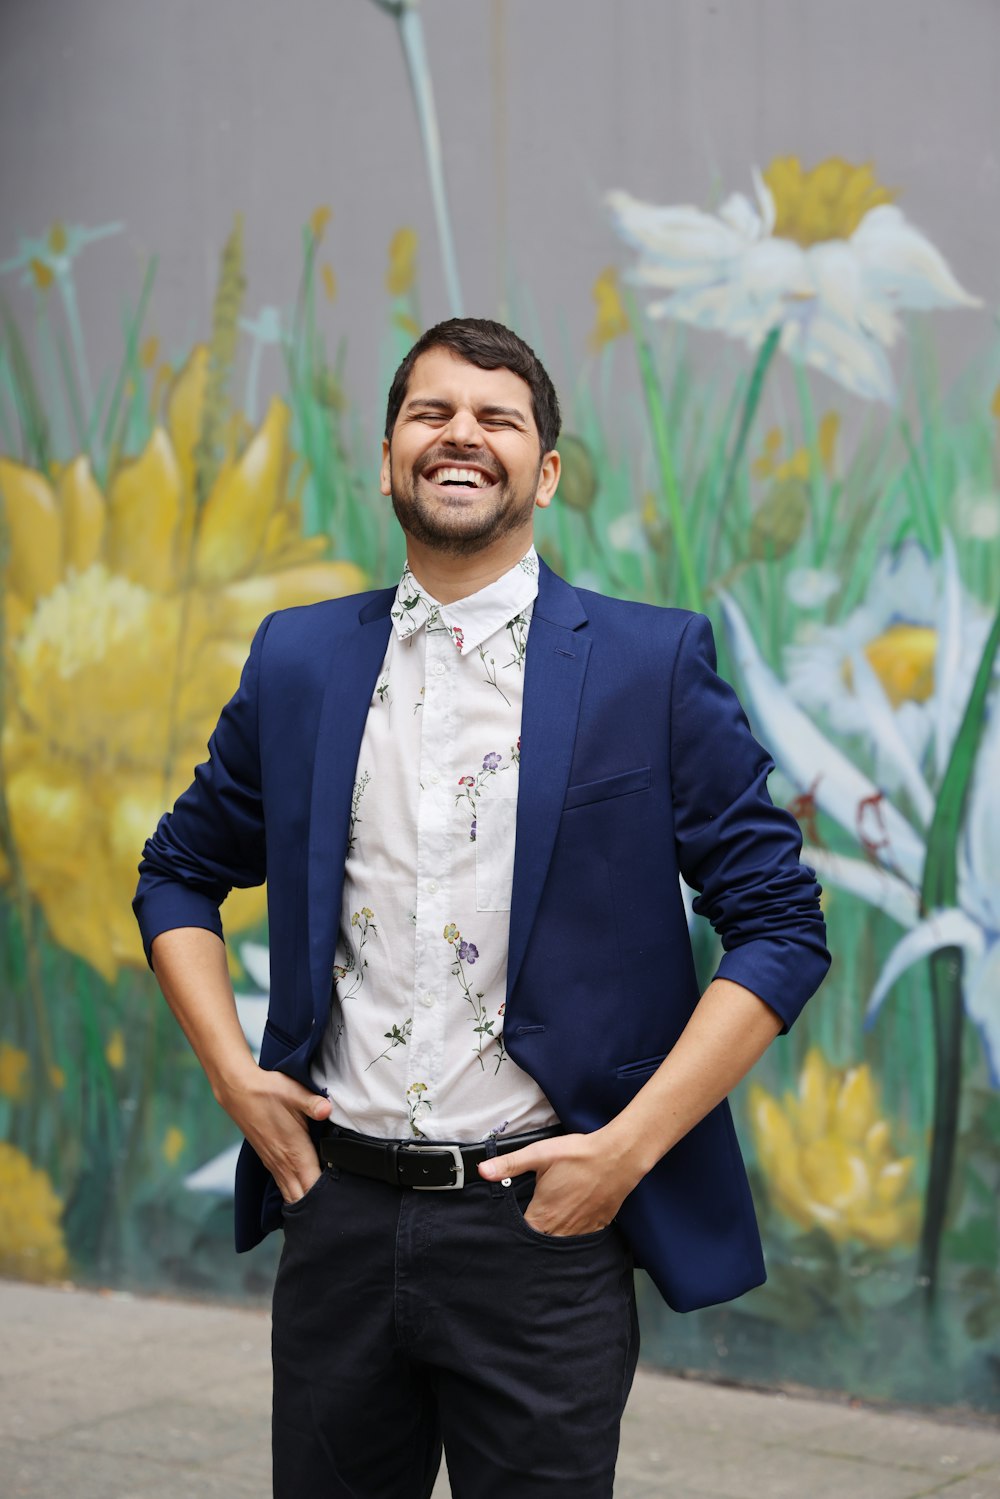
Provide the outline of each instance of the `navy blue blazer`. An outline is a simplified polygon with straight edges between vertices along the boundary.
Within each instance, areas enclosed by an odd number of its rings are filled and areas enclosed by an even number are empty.
[[[717,973],[756,992],[788,1026],[817,987],[830,963],[814,874],[799,862],[801,839],[795,819],[770,803],[765,784],[773,763],[753,738],[734,692],[716,674],[711,626],[701,615],[616,600],[570,586],[542,565],[526,656],[505,1026],[507,1052],[539,1084],[568,1129],[592,1132],[621,1111],[672,1048],[699,997],[678,875],[699,892],[695,907],[713,922],[725,950]],[[274,613],[259,626],[237,692],[224,710],[193,782],[145,845],[134,906],[148,954],[158,933],[185,925],[223,933],[219,907],[231,887],[267,883],[271,961],[270,1009],[259,1062],[311,1086],[310,1065],[329,1013],[352,789],[362,733],[389,637],[392,588]],[[752,1199],[727,1102],[694,1127],[643,1180],[622,1206],[618,1220],[641,1264],[673,1308],[684,1310],[732,1298],[765,1279]],[[244,1144],[236,1181],[236,1248],[249,1249],[280,1222],[280,1194],[257,1156]]]

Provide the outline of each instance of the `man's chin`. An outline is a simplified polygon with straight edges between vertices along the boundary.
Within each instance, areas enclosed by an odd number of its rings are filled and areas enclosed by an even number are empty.
[[[519,518],[507,511],[484,516],[467,503],[445,511],[436,510],[432,515],[421,505],[401,504],[392,496],[393,509],[400,526],[411,539],[434,550],[453,555],[475,555],[521,524]]]

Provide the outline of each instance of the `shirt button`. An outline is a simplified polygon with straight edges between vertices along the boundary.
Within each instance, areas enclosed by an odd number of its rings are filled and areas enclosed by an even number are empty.
[[[441,778],[439,772],[433,771],[430,775],[430,780],[432,784],[438,784]]]
[[[433,673],[437,676],[441,676],[445,674],[447,668],[443,661],[436,661],[432,667]]]
[[[432,1007],[435,1002],[435,995],[431,992],[428,991],[421,995],[421,1002],[428,1007]]]
[[[437,893],[439,889],[438,881],[430,880],[427,885],[427,892],[433,895]]]

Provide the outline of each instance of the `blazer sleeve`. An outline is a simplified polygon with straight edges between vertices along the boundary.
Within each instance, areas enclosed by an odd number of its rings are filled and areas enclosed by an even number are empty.
[[[734,690],[716,673],[716,654],[711,625],[703,615],[693,615],[685,628],[676,659],[671,705],[671,763],[677,849],[681,873],[698,893],[693,909],[710,920],[725,950],[717,974],[751,989],[775,1011],[786,1031],[824,976],[830,964],[815,872],[800,862],[801,832],[792,814],[773,805],[765,783],[775,763],[754,738]]]
[[[224,709],[208,744],[208,760],[195,769],[193,782],[147,840],[139,867],[139,881],[133,905],[149,963],[154,938],[166,930],[189,926],[205,928],[224,938],[220,907],[232,888],[261,885],[267,876],[258,728],[258,706],[261,653],[272,615],[263,620],[253,640],[237,691]]]

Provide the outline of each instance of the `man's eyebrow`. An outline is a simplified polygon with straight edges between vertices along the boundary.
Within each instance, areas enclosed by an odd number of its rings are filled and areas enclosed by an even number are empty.
[[[430,409],[449,412],[454,410],[453,403],[440,398],[417,396],[407,401],[406,410],[421,409]],[[500,416],[510,417],[526,425],[526,418],[522,412],[516,408],[490,404],[477,408],[477,416],[495,417]]]

